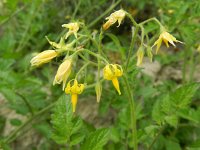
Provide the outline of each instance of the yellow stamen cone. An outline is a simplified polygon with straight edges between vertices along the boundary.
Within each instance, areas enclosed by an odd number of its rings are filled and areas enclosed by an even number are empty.
[[[78,95],[76,94],[71,94],[71,98],[72,108],[73,114],[75,112],[76,108]]]
[[[119,84],[117,77],[116,77],[112,79],[112,82],[115,88],[119,94],[120,96],[121,94]]]

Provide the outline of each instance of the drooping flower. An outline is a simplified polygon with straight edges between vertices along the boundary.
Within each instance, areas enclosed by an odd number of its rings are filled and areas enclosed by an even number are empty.
[[[65,59],[63,63],[62,62],[58,69],[53,82],[53,85],[57,84],[61,84],[61,82],[63,82],[63,86],[62,89],[64,90],[66,83],[67,80],[71,72],[72,62],[72,58],[68,57],[69,58]]]
[[[141,65],[143,60],[144,54],[144,49],[141,47],[140,47],[137,52],[137,64],[135,65],[140,66]]]
[[[31,62],[31,66],[39,66],[45,63],[48,63],[49,62],[54,58],[58,56],[58,52],[54,50],[46,50],[42,52],[37,55],[31,59],[30,64]]]
[[[71,34],[75,34],[74,35],[77,39],[77,33],[79,29],[79,23],[75,22],[76,23],[72,23],[64,24],[61,26],[69,29],[65,37],[66,40]]]
[[[116,11],[110,15],[110,16],[106,18],[107,22],[104,24],[103,25],[103,29],[106,30],[112,25],[118,21],[118,26],[116,27],[119,27],[122,21],[125,17],[126,13],[123,9],[119,9],[121,10]]]
[[[169,43],[171,44],[175,47],[174,41],[175,42],[183,43],[180,41],[179,41],[173,36],[167,32],[165,31],[163,31],[160,35],[158,39],[154,44],[153,46],[157,45],[156,51],[156,55],[157,54],[162,43],[163,40],[164,42],[165,43],[168,48],[169,46],[168,42]]]
[[[120,96],[121,94],[119,85],[118,78],[119,77],[123,75],[123,70],[121,66],[117,64],[109,64],[105,66],[103,70],[104,78],[107,80],[112,80],[112,82],[115,88],[119,94]]]
[[[72,80],[69,82],[68,83],[66,88],[65,89],[65,93],[67,94],[71,94],[71,98],[72,108],[73,112],[75,112],[77,103],[78,95],[82,93],[84,89],[84,84],[78,84],[78,82],[75,78],[74,80]],[[71,82],[73,81],[74,81],[72,85]]]

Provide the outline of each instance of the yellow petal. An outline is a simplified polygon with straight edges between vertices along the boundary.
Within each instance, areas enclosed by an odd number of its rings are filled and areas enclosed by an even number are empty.
[[[112,79],[114,76],[114,72],[111,70],[112,64],[109,64],[105,66],[103,70],[103,74],[105,79],[109,80],[113,80]]]
[[[71,92],[71,86],[69,81],[66,88],[65,87],[65,92],[66,94],[70,94]]]
[[[121,94],[119,84],[117,77],[116,77],[112,79],[112,82],[115,88],[119,94],[120,96]]]
[[[76,94],[72,94],[71,96],[72,110],[74,113],[76,109],[78,95]]]

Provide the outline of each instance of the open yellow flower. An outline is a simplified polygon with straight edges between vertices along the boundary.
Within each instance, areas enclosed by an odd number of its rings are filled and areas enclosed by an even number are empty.
[[[119,94],[120,96],[121,94],[118,80],[118,77],[122,76],[123,72],[123,70],[121,66],[117,64],[109,64],[105,66],[103,70],[104,78],[107,80],[112,80],[112,82],[115,88]]]
[[[78,95],[82,93],[84,89],[84,84],[78,84],[77,80],[75,79],[73,80],[72,80],[69,82],[68,83],[66,88],[65,89],[65,93],[67,94],[71,94],[71,98],[72,108],[73,112],[75,112],[77,103]],[[72,85],[71,84],[72,81],[74,81]]]
[[[76,23],[72,23],[64,24],[61,26],[69,29],[65,37],[66,40],[71,34],[75,34],[74,35],[77,39],[77,33],[79,29],[79,23],[75,22]]]
[[[107,22],[103,25],[103,29],[106,30],[112,25],[116,22],[118,21],[118,26],[116,27],[119,27],[122,21],[125,17],[126,13],[124,10],[120,9],[121,10],[116,11],[110,15],[110,16],[106,18]]]
[[[55,76],[54,80],[53,85],[57,84],[61,84],[59,83],[63,82],[63,86],[62,89],[64,90],[66,83],[67,80],[71,72],[72,62],[72,58],[67,58],[69,59],[65,59],[64,61],[59,67]]]
[[[165,31],[163,31],[160,35],[158,39],[154,44],[153,46],[157,45],[156,51],[156,55],[157,54],[162,43],[163,40],[164,42],[165,43],[168,48],[169,46],[168,42],[169,43],[171,44],[175,47],[174,41],[175,42],[183,43],[180,41],[176,40],[176,38],[167,32]]]
[[[37,55],[31,59],[30,64],[31,62],[31,66],[39,66],[45,63],[48,63],[49,62],[54,58],[58,56],[58,52],[57,52],[54,50],[46,50],[42,52]]]

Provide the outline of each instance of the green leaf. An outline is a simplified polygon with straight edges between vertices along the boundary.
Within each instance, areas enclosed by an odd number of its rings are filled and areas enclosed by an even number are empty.
[[[16,118],[15,119],[11,119],[10,122],[13,126],[20,126],[22,124],[21,120],[20,120]]]
[[[180,143],[175,142],[171,140],[166,140],[166,144],[165,142],[166,146],[166,150],[181,150],[181,148],[179,144]]]
[[[166,116],[165,119],[168,124],[176,128],[178,123],[178,117],[176,115],[172,115],[170,116]]]
[[[192,148],[200,148],[200,139],[197,139],[196,141],[192,143],[189,147]]]
[[[194,122],[195,123],[199,123],[200,118],[199,120],[200,111],[197,111],[191,108],[187,109],[182,109],[178,111],[178,115],[183,118]]]
[[[159,128],[159,126],[155,125],[152,125],[145,127],[145,129],[144,129],[147,135],[151,137],[154,137],[156,135],[157,131]]]
[[[170,99],[172,103],[173,102],[175,106],[179,108],[183,108],[187,107],[190,103],[192,99],[192,98],[199,87],[199,84],[189,84],[187,85],[181,86],[181,87],[175,90],[175,92],[174,92],[170,95]]]
[[[162,110],[161,103],[163,101],[157,100],[154,106],[153,105],[152,116],[153,120],[156,121],[157,124],[161,125],[164,121],[164,117],[165,115]]]
[[[66,95],[63,95],[58,101],[54,109],[53,113],[51,117],[51,122],[53,126],[53,128],[52,139],[56,141],[59,144],[64,144],[68,143],[70,138],[72,134],[76,134],[80,129],[82,126],[82,120],[79,118],[77,118],[73,117],[72,107],[71,104],[70,97]]]
[[[71,146],[76,145],[83,141],[85,137],[85,134],[83,133],[76,133],[78,134],[73,134],[70,138],[70,144]]]
[[[95,131],[89,134],[89,135],[86,139],[81,147],[81,150],[100,150],[107,142],[109,138],[110,132],[111,131],[107,128],[101,128],[103,129],[98,129]]]

